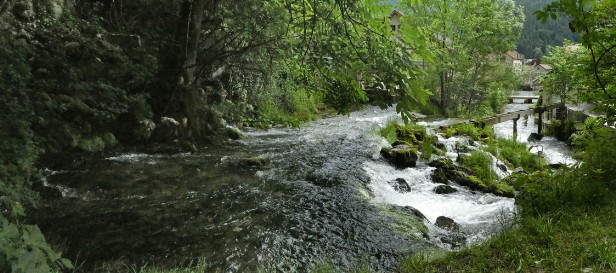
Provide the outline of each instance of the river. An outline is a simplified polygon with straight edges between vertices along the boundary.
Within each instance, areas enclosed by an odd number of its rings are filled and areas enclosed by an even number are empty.
[[[248,132],[247,139],[204,148],[197,152],[171,155],[126,153],[93,162],[87,166],[48,171],[46,183],[60,189],[64,197],[48,201],[33,213],[36,222],[51,240],[60,242],[69,257],[76,263],[90,269],[102,262],[121,264],[151,264],[165,266],[178,265],[203,256],[211,269],[227,272],[252,272],[262,267],[284,272],[305,271],[320,263],[329,263],[343,270],[365,266],[374,271],[392,271],[407,254],[433,248],[457,248],[451,241],[452,236],[466,243],[480,242],[502,228],[515,210],[514,199],[475,192],[459,186],[457,194],[439,195],[433,192],[435,185],[430,178],[431,167],[420,161],[415,169],[396,170],[379,156],[380,148],[388,143],[374,132],[389,120],[398,118],[393,109],[369,108],[349,115],[328,118],[308,124],[300,129],[276,129]],[[412,214],[409,206],[419,210],[426,218],[423,223],[427,229],[424,233],[407,226],[400,227],[400,214]],[[540,143],[551,160],[569,159],[565,147],[547,138]],[[238,159],[257,156],[268,158],[271,162],[271,168],[257,168],[234,164]],[[438,216],[447,216],[460,224],[460,230],[455,232],[444,230],[432,224]],[[398,178],[404,178],[412,188],[410,192],[397,192],[391,182]],[[511,125],[506,123],[495,126],[496,134],[506,137]],[[453,137],[447,140],[440,138],[449,148],[462,139]],[[532,124],[530,120],[528,126],[521,126],[520,138],[531,131]],[[445,121],[423,123],[429,126],[437,126]]]

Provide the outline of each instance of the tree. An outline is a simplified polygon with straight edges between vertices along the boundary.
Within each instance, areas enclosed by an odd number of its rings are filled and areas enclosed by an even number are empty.
[[[616,2],[612,1],[582,0],[559,0],[548,5],[542,10],[536,12],[536,17],[545,22],[549,19],[556,19],[562,16],[568,20],[570,29],[581,36],[581,44],[588,49],[591,61],[582,66],[581,70],[585,69],[587,75],[592,75],[594,79],[593,85],[582,91],[582,97],[585,101],[597,104],[597,110],[605,112],[609,120],[616,120],[616,84],[614,80],[616,76],[616,70],[613,69],[616,63],[616,44],[613,39],[616,34],[616,18],[612,15],[616,14]]]
[[[584,74],[584,70],[578,69],[588,62],[588,51],[578,45],[574,45],[565,40],[565,45],[560,47],[549,47],[550,54],[544,58],[543,62],[549,64],[553,69],[541,79],[542,91],[546,99],[554,96],[558,99],[558,103],[562,104],[575,101],[577,98],[578,91],[588,88],[588,77]]]
[[[468,114],[479,105],[488,96],[490,79],[489,70],[496,57],[513,48],[522,27],[523,15],[520,8],[511,1],[492,1],[486,0],[474,1],[431,0],[418,5],[413,1],[403,1],[404,7],[408,11],[411,28],[426,28],[431,35],[428,47],[437,54],[435,65],[428,69],[429,76],[427,81],[439,90],[441,107],[446,110]]]

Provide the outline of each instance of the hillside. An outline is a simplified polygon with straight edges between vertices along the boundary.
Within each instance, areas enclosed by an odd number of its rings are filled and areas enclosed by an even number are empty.
[[[568,26],[568,22],[566,18],[561,18],[557,20],[550,20],[544,24],[537,20],[533,13],[537,10],[554,1],[552,0],[515,0],[517,4],[524,6],[526,18],[523,31],[517,45],[517,50],[528,58],[535,58],[540,57],[546,53],[546,46],[562,45],[564,39],[573,40],[577,40],[577,35],[571,32]]]

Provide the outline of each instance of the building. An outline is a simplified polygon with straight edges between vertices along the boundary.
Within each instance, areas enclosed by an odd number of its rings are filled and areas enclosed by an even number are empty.
[[[525,64],[525,56],[522,54],[516,51],[507,51],[505,55],[505,62],[510,65],[516,66],[520,66]]]
[[[393,10],[389,15],[390,21],[390,25],[393,31],[397,34],[399,31],[400,27],[402,23],[401,19],[403,15],[403,14],[396,10]]]

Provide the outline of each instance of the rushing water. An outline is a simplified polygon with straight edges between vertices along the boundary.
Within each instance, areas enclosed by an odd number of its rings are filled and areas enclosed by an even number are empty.
[[[553,137],[545,137],[540,141],[534,141],[528,142],[528,138],[531,133],[537,133],[537,126],[533,117],[526,118],[521,118],[518,122],[518,133],[517,140],[521,142],[527,142],[528,147],[534,146],[531,151],[534,152],[542,151],[548,163],[557,163],[570,165],[575,163],[575,161],[572,157],[571,150],[567,148],[565,143],[559,141]],[[511,139],[513,136],[513,121],[509,121],[494,125],[495,134],[500,137]],[[508,112],[528,109],[532,105],[528,104],[515,103],[506,105],[504,112]],[[518,95],[536,95],[536,93],[531,91],[520,91]]]
[[[433,225],[437,217],[446,216],[455,220],[461,227],[454,235],[470,243],[482,240],[500,229],[514,210],[514,200],[457,187],[458,193],[438,195],[433,192],[435,185],[430,178],[431,167],[420,161],[418,167],[398,170],[386,163],[379,155],[380,148],[388,143],[373,133],[389,120],[398,118],[393,109],[381,110],[372,108],[346,116],[329,118],[309,124],[301,129],[277,129],[250,132],[248,139],[205,148],[198,152],[172,155],[124,154],[97,161],[84,168],[71,168],[61,171],[50,172],[45,182],[60,189],[63,197],[50,201],[34,213],[37,222],[46,234],[63,242],[70,258],[88,268],[98,263],[113,261],[117,263],[175,265],[197,257],[204,257],[211,268],[229,272],[251,272],[260,267],[273,268],[283,272],[305,271],[316,263],[328,262],[345,270],[365,265],[375,271],[392,271],[407,253],[438,247],[452,248],[445,238],[453,234]],[[414,207],[425,215],[430,238],[416,237],[392,228],[397,219],[382,211],[392,208]],[[271,168],[262,169],[234,164],[238,159],[256,156],[271,159]],[[394,190],[391,181],[403,177],[411,187],[411,191],[403,193]],[[441,139],[447,146],[452,147],[464,138]],[[498,134],[505,134],[507,124],[496,128]],[[425,123],[429,126],[437,126],[447,121]]]

